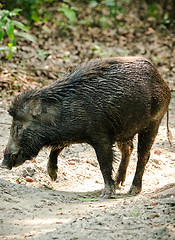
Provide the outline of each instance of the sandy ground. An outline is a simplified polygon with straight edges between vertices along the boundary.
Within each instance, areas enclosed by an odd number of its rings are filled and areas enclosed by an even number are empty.
[[[46,167],[49,151],[45,149],[41,151],[37,158],[32,161],[27,161],[21,166],[10,171],[2,169],[0,169],[0,239],[15,240],[23,239],[48,240],[54,239],[75,240],[87,239],[94,240],[98,239],[102,240],[133,239],[144,240],[151,239],[175,239],[175,175],[174,171],[175,163],[175,93],[174,91],[170,106],[170,127],[174,137],[172,146],[169,145],[166,135],[166,117],[164,118],[160,127],[159,132],[151,152],[151,157],[146,167],[143,179],[143,188],[142,193],[137,196],[130,197],[126,194],[129,189],[134,175],[136,163],[136,148],[137,140],[135,137],[135,148],[128,169],[125,185],[121,190],[117,190],[115,198],[108,200],[98,199],[103,186],[103,179],[96,158],[94,151],[91,147],[85,144],[79,145],[73,145],[63,151],[59,157],[59,168],[57,182],[52,182],[46,172]],[[7,112],[4,104],[0,102],[0,159],[2,162],[3,156],[3,152],[8,140],[11,119]],[[120,154],[116,147],[116,161],[114,165],[115,173],[119,164]],[[33,182],[26,182],[27,175],[32,178]]]

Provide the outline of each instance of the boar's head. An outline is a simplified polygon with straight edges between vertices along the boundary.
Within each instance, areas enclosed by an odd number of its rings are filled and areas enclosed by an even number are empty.
[[[48,117],[47,110],[47,106],[43,106],[41,103],[41,99],[39,95],[36,91],[30,91],[18,96],[17,96],[9,109],[9,113],[13,118],[11,127],[9,140],[4,154],[4,159],[0,167],[6,168],[10,170],[13,167],[19,166],[27,160],[29,160],[36,156],[43,146],[47,145],[49,141],[50,129],[48,130],[49,123],[44,119],[46,114]]]

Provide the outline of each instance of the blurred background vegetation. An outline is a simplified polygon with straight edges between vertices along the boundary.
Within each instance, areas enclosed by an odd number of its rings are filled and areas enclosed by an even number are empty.
[[[6,34],[9,39],[7,46],[0,47],[0,51],[9,52],[6,55],[7,58],[11,58],[16,50],[16,36],[24,38],[34,42],[36,41],[35,37],[30,34],[27,34],[28,28],[36,23],[40,24],[46,23],[49,21],[57,25],[60,34],[69,34],[71,30],[74,26],[81,25],[103,28],[115,28],[124,24],[121,19],[121,15],[127,15],[130,10],[134,9],[137,16],[144,21],[151,17],[153,20],[153,24],[162,29],[171,28],[175,25],[175,0],[162,0],[160,1],[148,0],[93,0],[89,1],[85,0],[75,0],[77,1],[67,0],[60,1],[52,0],[2,0],[0,13],[0,41],[2,41]],[[21,22],[15,20],[19,14],[25,18],[25,25]],[[90,16],[82,13],[86,7],[91,8]],[[59,11],[60,16],[59,18],[55,17],[54,11]],[[45,31],[49,33],[50,29],[45,25]],[[17,29],[23,30],[19,32]]]
[[[159,69],[162,74],[173,82],[175,70],[175,59],[174,55],[175,41],[174,37],[175,29],[175,0],[115,0],[64,0],[60,1],[54,0],[1,0],[0,7],[0,57],[3,64],[1,71],[0,90],[15,89],[15,90],[28,89],[28,81],[32,87],[39,86],[38,78],[46,80],[40,80],[43,85],[47,79],[56,79],[66,70],[70,70],[80,62],[97,57],[137,55],[143,55],[152,61]],[[175,84],[171,82],[173,89]],[[19,70],[19,65],[22,70]]]
[[[2,0],[1,8],[12,11],[16,8],[22,10],[21,14],[28,20],[28,24],[32,24],[34,22],[46,22],[50,20],[54,21],[53,16],[53,12],[57,10],[65,16],[71,22],[82,24],[89,24],[93,26],[96,25],[103,27],[107,27],[109,22],[112,24],[112,27],[116,27],[117,22],[116,17],[121,14],[127,14],[127,12],[134,8],[139,16],[141,18],[145,17],[146,18],[150,16],[156,19],[158,24],[164,24],[168,27],[170,27],[174,24],[175,16],[175,0],[160,0],[162,1],[154,0],[90,0],[92,1],[84,0],[62,0],[64,1],[51,0]],[[94,9],[95,13],[93,16],[85,17],[87,16],[82,16],[81,11],[85,7],[90,7]],[[92,17],[96,16],[95,19]],[[55,8],[58,6],[58,9]]]

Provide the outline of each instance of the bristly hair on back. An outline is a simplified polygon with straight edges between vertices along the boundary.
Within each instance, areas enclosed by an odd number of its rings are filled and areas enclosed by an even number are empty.
[[[136,61],[145,61],[143,58],[135,57],[119,58],[121,57],[115,58],[93,59],[83,63],[78,66],[69,73],[65,74],[62,79],[57,81],[50,85],[37,90],[28,91],[18,95],[14,100],[11,105],[9,109],[9,113],[13,118],[20,116],[24,113],[24,109],[28,102],[33,98],[37,96],[42,100],[50,102],[55,101],[62,101],[64,97],[68,97],[74,95],[72,94],[77,94],[82,85],[92,80],[94,81],[98,78],[105,78],[105,74],[109,74],[109,70],[115,72],[116,70],[116,63],[121,64],[119,63],[124,63]]]
[[[98,78],[100,77],[104,77],[104,74],[108,73],[110,68],[111,69],[112,69],[112,65],[114,65],[114,69],[117,61],[119,62],[120,61],[115,58],[111,58],[110,60],[98,59],[93,59],[87,62],[85,62],[81,64],[74,68],[71,72],[64,75],[61,80],[59,80],[53,83],[53,84],[41,89],[41,95],[40,95],[42,100],[50,101],[54,101],[61,100],[65,97],[68,97],[73,95],[71,94],[76,94],[78,92],[82,85],[92,80],[94,81]]]

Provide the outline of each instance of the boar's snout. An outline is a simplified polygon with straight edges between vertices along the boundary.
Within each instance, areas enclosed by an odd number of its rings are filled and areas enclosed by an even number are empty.
[[[11,170],[13,166],[14,167],[22,164],[20,151],[18,147],[15,143],[11,137],[10,136],[9,141],[5,150],[4,154],[4,158],[1,165],[1,168],[3,168]]]
[[[17,158],[17,154],[11,153],[13,154],[6,154],[5,152],[4,157],[4,158],[2,163],[0,167],[3,168],[10,170],[12,169],[12,167],[16,165],[16,161],[15,161]]]
[[[2,165],[1,163],[0,167],[3,168],[10,170],[12,169],[12,166],[8,166],[4,161],[3,159]]]

